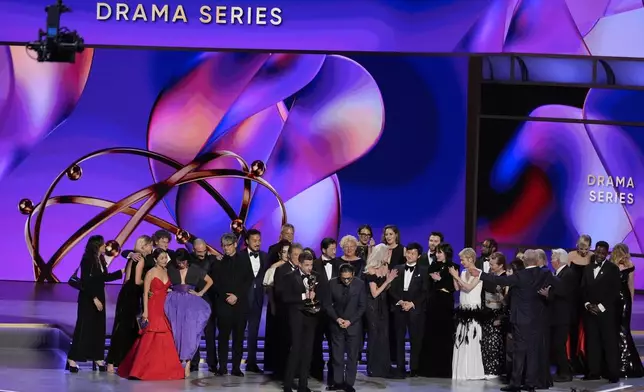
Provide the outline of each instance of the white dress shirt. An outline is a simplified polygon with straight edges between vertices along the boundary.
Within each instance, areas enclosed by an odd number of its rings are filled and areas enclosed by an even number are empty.
[[[428,251],[427,253],[429,267],[430,266],[432,265],[434,261],[433,260],[431,251]]]
[[[333,272],[332,267],[333,267],[331,263],[330,264],[330,259],[324,256],[321,257],[321,258],[324,264],[323,264],[325,272],[326,272],[327,279],[330,280],[332,279],[332,274]]]
[[[254,257],[250,254],[253,252],[249,249],[248,248],[249,257],[251,264],[254,276],[254,277],[258,277],[257,276],[261,267],[261,263],[260,260],[259,255]]]
[[[416,264],[410,265],[406,264],[405,267],[414,267],[414,270],[409,270],[405,269],[404,276],[404,280],[403,289],[405,292],[408,291],[413,275],[415,271]]]

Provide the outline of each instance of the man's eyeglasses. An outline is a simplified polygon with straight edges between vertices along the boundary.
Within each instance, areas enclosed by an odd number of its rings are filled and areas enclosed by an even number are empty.
[[[354,277],[353,276],[351,277],[340,278],[341,281],[345,283],[351,282],[352,281]]]
[[[229,243],[225,244],[222,244],[222,247],[226,248],[227,247],[231,247],[235,245],[234,243]]]

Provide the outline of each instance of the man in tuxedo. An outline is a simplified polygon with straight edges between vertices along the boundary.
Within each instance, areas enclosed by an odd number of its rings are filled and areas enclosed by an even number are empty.
[[[392,314],[394,318],[396,345],[396,357],[398,376],[406,377],[405,364],[405,337],[409,330],[411,344],[410,377],[416,377],[423,343],[425,312],[429,281],[429,275],[427,268],[416,265],[423,248],[417,243],[410,243],[406,249],[406,263],[395,267],[399,273],[391,284],[389,291],[391,299]]]
[[[326,390],[343,390],[349,392],[355,391],[353,386],[356,378],[358,362],[363,341],[362,317],[366,309],[366,289],[363,281],[355,278],[355,271],[353,266],[349,264],[344,264],[339,267],[339,277],[332,278],[328,283],[327,298],[325,308],[331,332],[330,346],[332,347],[331,356],[333,371],[333,381]],[[346,356],[346,371],[345,368],[345,352]]]
[[[272,377],[275,379],[282,379],[285,373],[288,354],[291,345],[289,329],[289,316],[288,307],[284,300],[284,291],[286,287],[284,280],[285,276],[294,271],[297,271],[299,267],[299,257],[303,252],[303,248],[301,244],[292,242],[288,249],[288,262],[280,266],[275,270],[274,279],[274,295],[276,306],[276,311],[275,318],[278,324],[276,340],[276,351],[272,353],[274,360]]]
[[[419,266],[426,267],[428,268],[430,273],[436,272],[440,269],[436,262],[436,250],[439,244],[443,243],[444,239],[444,235],[440,232],[431,232],[428,242],[428,251],[420,257],[418,262]]]
[[[172,238],[171,234],[165,230],[158,230],[152,235],[153,249],[159,248],[165,250],[169,257],[169,263],[175,260],[175,252],[169,248]],[[127,259],[131,258],[138,262],[145,261],[143,273],[143,276],[152,268],[154,267],[155,263],[154,259],[151,254],[145,257],[145,258],[132,250],[123,250],[120,255]]]
[[[490,256],[498,250],[498,245],[495,239],[490,238],[483,241],[481,245],[481,254],[479,258],[475,262],[476,268],[481,270],[486,273],[489,272],[489,260]]]
[[[284,391],[292,392],[294,377],[299,375],[297,392],[309,392],[308,383],[309,371],[311,363],[314,336],[318,319],[318,313],[314,313],[307,304],[312,301],[316,301],[317,292],[323,298],[324,287],[316,284],[320,282],[318,274],[313,271],[313,256],[307,252],[299,253],[299,268],[285,275],[282,282],[282,299],[288,309],[288,317],[290,334],[292,343],[289,351],[283,387]]]
[[[320,276],[320,280],[326,284],[332,279],[338,277],[339,266],[336,258],[337,244],[335,239],[326,237],[321,242],[321,257],[313,261],[313,270]],[[311,376],[316,379],[322,381],[323,377],[324,364],[323,353],[323,341],[325,336],[329,345],[330,355],[332,355],[330,321],[326,312],[322,312],[320,316],[320,321],[317,325],[314,342],[311,370]],[[329,385],[333,383],[333,368],[329,363],[327,367],[328,371],[327,382]]]
[[[250,265],[254,278],[252,282],[248,296],[249,301],[248,324],[247,349],[246,370],[255,373],[263,373],[263,371],[257,364],[257,356],[258,336],[264,302],[264,289],[263,284],[264,276],[268,267],[268,255],[260,250],[261,246],[261,232],[255,229],[251,229],[246,232],[245,239],[246,249],[240,253],[240,262]]]
[[[211,288],[202,298],[208,302],[211,307],[211,315],[204,332],[206,343],[206,361],[210,372],[216,373],[218,363],[216,351],[216,306],[214,306],[216,299],[216,291]],[[196,265],[205,271],[210,277],[215,282],[221,278],[217,274],[217,268],[220,261],[213,255],[208,252],[207,245],[203,239],[196,238],[193,243],[193,250],[190,260],[190,265]],[[191,362],[191,371],[198,371],[200,359],[200,352],[198,349]]]
[[[236,251],[237,243],[237,237],[233,234],[229,233],[223,235],[221,239],[221,245],[224,252],[220,267],[218,282],[215,282],[216,296],[216,305],[218,316],[218,327],[219,331],[218,346],[219,368],[216,374],[221,375],[227,374],[227,361],[229,349],[229,339],[232,333],[232,375],[242,377],[244,376],[240,368],[242,358],[244,334],[249,306],[248,296],[254,279],[253,271],[250,263],[244,262]]]
[[[578,297],[577,292],[579,288],[579,281],[578,277],[568,265],[568,252],[563,249],[556,249],[552,251],[551,263],[555,271],[555,284],[548,290],[548,294],[550,319],[550,344],[555,357],[555,362],[557,366],[557,371],[554,378],[554,382],[570,382],[572,378],[571,370],[567,355],[566,345],[570,328],[571,316],[573,310],[578,304],[576,300]]]
[[[287,223],[282,226],[279,237],[278,242],[268,247],[268,264],[271,265],[280,260],[280,253],[282,249],[282,245],[279,244],[284,240],[293,243],[295,233],[295,229],[293,225],[289,223]]]
[[[591,263],[584,269],[581,284],[581,294],[585,310],[583,317],[586,339],[586,349],[588,365],[588,372],[583,380],[599,380],[602,374],[602,362],[606,364],[606,374],[611,384],[619,381],[619,355],[618,325],[616,321],[620,310],[618,306],[620,291],[620,276],[619,267],[607,260],[609,244],[604,241],[600,241],[596,243],[594,254],[591,258]]]
[[[480,275],[481,281],[492,283],[496,285],[512,287],[512,302],[510,320],[512,326],[513,350],[512,374],[509,386],[501,388],[502,391],[521,391],[524,371],[525,371],[525,383],[523,390],[534,391],[539,381],[539,371],[541,364],[540,348],[542,343],[544,333],[542,320],[546,311],[546,306],[539,293],[541,289],[548,286],[552,275],[537,266],[537,252],[533,250],[527,250],[524,255],[525,269],[506,276],[500,276],[483,272],[479,269],[473,272],[474,277]]]

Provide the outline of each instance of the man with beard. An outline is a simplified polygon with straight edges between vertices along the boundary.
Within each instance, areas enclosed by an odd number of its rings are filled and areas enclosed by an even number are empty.
[[[490,256],[498,250],[498,244],[496,240],[490,238],[483,241],[481,245],[481,256],[476,260],[475,264],[476,268],[481,270],[486,273],[489,272],[490,265],[489,264],[489,260]]]
[[[441,232],[431,232],[428,242],[429,247],[427,253],[425,253],[419,258],[418,265],[423,267],[428,268],[430,273],[436,272],[441,267],[436,264],[436,250],[439,244],[443,243],[444,237]]]

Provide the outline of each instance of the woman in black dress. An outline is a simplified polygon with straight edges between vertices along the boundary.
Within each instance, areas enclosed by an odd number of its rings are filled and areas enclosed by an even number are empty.
[[[619,334],[620,340],[620,368],[622,377],[637,378],[644,376],[644,368],[632,336],[631,329],[631,321],[632,307],[634,295],[634,275],[635,267],[631,260],[628,245],[621,243],[614,246],[611,256],[611,261],[619,267],[621,280],[620,299],[620,305],[622,310],[619,314],[619,318],[620,330]]]
[[[455,327],[454,318],[454,284],[449,272],[450,267],[459,268],[453,261],[453,248],[448,243],[440,243],[436,249],[436,260],[439,265],[436,271],[430,274],[431,284],[426,313],[425,334],[421,355],[422,360],[418,371],[420,376],[436,378],[452,378],[452,359],[454,344]]]
[[[404,246],[401,243],[401,238],[399,229],[394,225],[388,225],[384,227],[382,237],[382,243],[388,246],[388,253],[387,262],[390,268],[406,263],[405,252]],[[394,320],[393,316],[389,318],[389,329],[390,335],[389,340],[391,362],[396,362],[396,338]]]
[[[374,247],[369,257],[363,277],[366,283],[367,291],[367,305],[365,313],[367,324],[367,375],[374,377],[388,377],[393,374],[391,367],[391,362],[389,346],[389,310],[386,290],[397,275],[397,270],[389,270],[386,260],[388,256],[388,247],[384,244],[380,244]]]
[[[98,234],[89,238],[80,266],[82,288],[78,295],[78,303],[77,318],[70,350],[68,354],[66,369],[73,373],[77,373],[79,368],[76,362],[93,361],[93,371],[98,367],[101,372],[106,370],[103,360],[104,354],[106,326],[105,304],[105,283],[120,279],[125,271],[119,270],[111,273],[107,273],[108,266],[104,258],[105,245],[104,238]]]
[[[505,289],[498,286],[495,293],[485,292],[485,307],[487,314],[485,322],[482,325],[483,338],[481,341],[481,349],[486,377],[500,376],[506,372],[506,352],[505,348],[506,336],[506,330],[504,326],[505,314],[504,298],[505,296]],[[490,272],[498,276],[502,276],[506,275],[506,258],[501,252],[494,252],[490,257],[489,263],[490,267]]]
[[[139,329],[137,321],[137,317],[141,312],[141,298],[143,291],[142,286],[144,278],[145,260],[152,251],[153,242],[150,236],[144,235],[137,239],[135,245],[134,253],[139,254],[142,258],[134,257],[128,257],[128,261],[126,265],[124,283],[118,295],[109,351],[106,359],[108,372],[114,373],[114,367],[118,367],[120,363],[130,350],[139,334]]]

